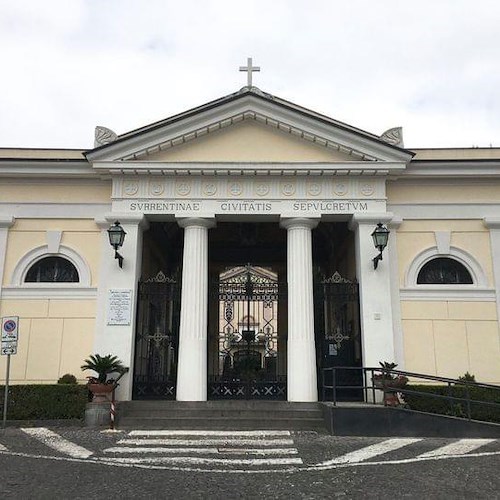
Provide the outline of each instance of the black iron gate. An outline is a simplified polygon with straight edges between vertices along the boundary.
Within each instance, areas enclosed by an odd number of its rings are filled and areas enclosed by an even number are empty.
[[[212,373],[209,378],[209,399],[286,399],[286,379],[284,367],[280,365],[279,349],[283,349],[284,337],[279,330],[278,308],[285,295],[286,284],[279,283],[277,274],[268,269],[247,265],[232,268],[221,274],[216,282],[211,285],[211,298],[217,301],[217,333],[213,343],[218,355],[212,364]]]
[[[138,291],[138,305],[135,347],[135,355],[133,385],[133,399],[175,399],[180,303],[180,291],[178,283],[173,279],[166,276],[160,271],[155,277],[148,280],[139,282]]]
[[[332,370],[323,373],[323,369],[340,366],[345,367],[358,367],[362,366],[359,312],[359,290],[358,283],[342,277],[339,273],[335,272],[331,277],[318,280],[315,284],[314,291],[315,313],[315,328],[318,360],[320,393],[322,393],[322,385],[332,385],[330,380],[322,380],[323,376],[332,377]],[[362,375],[360,370],[336,370],[336,383],[339,400],[363,400],[362,391],[349,386],[362,386]]]

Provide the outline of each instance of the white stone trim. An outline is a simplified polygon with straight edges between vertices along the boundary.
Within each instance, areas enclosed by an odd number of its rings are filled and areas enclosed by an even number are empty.
[[[398,365],[399,369],[404,370],[405,366],[404,341],[401,317],[401,300],[399,282],[399,258],[397,246],[397,231],[403,221],[399,216],[395,215],[387,225],[390,231],[389,239],[385,251],[388,252],[390,265],[390,279],[391,295],[392,317],[393,332],[394,352],[394,357],[395,361]]]
[[[100,214],[111,211],[111,199],[109,203],[44,203],[34,203],[26,202],[18,203],[0,202],[0,211],[12,213],[15,218],[32,218],[36,219],[45,218],[60,218],[63,213],[65,219],[92,219]]]
[[[47,177],[70,178],[87,179],[92,178],[96,179],[98,176],[89,163],[85,161],[63,161],[55,159],[37,160],[22,159],[10,160],[1,159],[0,177],[30,178]]]
[[[51,299],[67,299],[71,300],[78,299],[91,299],[97,297],[97,288],[93,287],[79,287],[77,283],[55,283],[54,286],[47,286],[47,283],[30,283],[23,286],[5,286],[2,290],[2,299],[40,299],[41,297]]]
[[[118,175],[133,175],[194,176],[206,176],[210,175],[225,176],[281,176],[285,175],[318,176],[352,175],[381,176],[400,173],[405,168],[405,164],[401,162],[367,162],[359,161],[327,162],[176,162],[144,161],[97,161],[93,164],[95,169],[105,174]]]
[[[416,160],[410,163],[409,167],[404,174],[405,178],[431,178],[435,179],[440,178],[445,178],[449,179],[458,177],[476,179],[480,178],[484,179],[485,177],[496,178],[500,177],[500,162],[496,159],[477,161],[479,160],[470,159],[472,160],[450,161],[445,160],[441,161],[428,161]]]
[[[445,301],[488,302],[496,302],[496,294],[495,289],[489,288],[474,288],[458,289],[458,287],[469,287],[472,285],[418,285],[419,289],[413,288],[401,288],[400,293],[401,301]]]
[[[91,285],[91,274],[89,266],[83,257],[74,250],[64,245],[60,245],[58,253],[49,252],[48,245],[44,245],[31,250],[22,257],[18,262],[13,272],[11,280],[11,285],[36,290],[32,283],[28,284],[24,283],[26,275],[31,266],[44,257],[57,256],[65,258],[71,262],[76,268],[79,274],[79,282],[67,284],[74,288],[89,288]],[[62,283],[53,284],[56,289],[60,287]],[[48,284],[44,283],[44,288],[48,287]]]
[[[439,252],[437,245],[419,253],[413,260],[409,266],[405,274],[404,286],[401,292],[406,293],[410,291],[417,291],[417,295],[423,293],[419,291],[425,290],[436,292],[443,292],[442,295],[449,294],[457,290],[462,295],[462,291],[474,292],[480,290],[488,290],[488,280],[481,266],[475,258],[467,252],[454,246],[450,246],[449,253],[445,254]],[[433,285],[418,285],[417,280],[418,274],[421,268],[428,262],[436,258],[441,258],[447,257],[455,260],[462,264],[469,272],[473,280],[473,284]]]
[[[474,219],[483,220],[483,218],[492,218],[497,217],[500,212],[500,203],[404,203],[387,203],[387,209],[399,215],[406,220],[432,220],[441,219],[453,220]]]

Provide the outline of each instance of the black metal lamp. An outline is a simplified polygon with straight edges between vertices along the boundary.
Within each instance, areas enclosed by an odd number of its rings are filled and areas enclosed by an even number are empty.
[[[119,221],[115,221],[114,225],[107,230],[109,238],[110,244],[115,250],[115,259],[118,259],[118,263],[120,268],[122,268],[123,261],[123,257],[118,252],[118,248],[122,247],[126,233],[122,227]]]
[[[380,252],[377,256],[373,258],[374,269],[377,269],[378,262],[382,260],[382,253],[385,248],[387,244],[390,232],[380,221],[371,235],[375,246]]]

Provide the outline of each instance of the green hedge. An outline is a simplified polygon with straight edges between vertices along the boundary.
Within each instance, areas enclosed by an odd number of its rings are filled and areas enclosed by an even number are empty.
[[[84,418],[85,406],[88,400],[88,391],[86,385],[60,385],[15,385],[9,386],[8,412],[7,420],[33,420],[56,419],[80,419]],[[5,387],[0,385],[0,406],[3,415],[4,393]]]
[[[414,391],[418,391],[424,394],[403,394],[403,399],[410,409],[419,411],[467,418],[467,406],[465,402],[459,401],[450,401],[429,396],[428,394],[434,394],[464,398],[466,397],[466,387],[458,385],[449,387],[447,386],[436,386],[408,384],[405,389]],[[500,423],[500,407],[494,407],[471,403],[471,418],[475,420],[494,422]],[[471,384],[469,388],[470,399],[474,400],[490,402],[500,404],[500,390],[497,390],[489,388],[475,387]]]

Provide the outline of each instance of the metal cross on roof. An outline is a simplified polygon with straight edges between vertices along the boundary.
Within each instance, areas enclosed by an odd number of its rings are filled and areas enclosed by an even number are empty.
[[[240,66],[239,71],[243,71],[247,72],[247,85],[248,87],[252,87],[252,72],[260,72],[260,67],[256,67],[252,66],[252,58],[250,57],[251,58],[247,58],[247,66]]]

